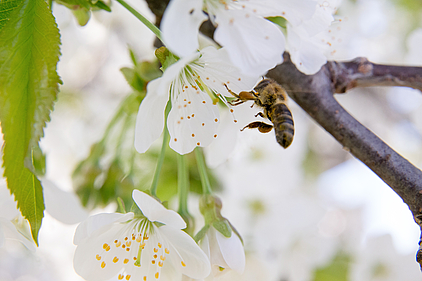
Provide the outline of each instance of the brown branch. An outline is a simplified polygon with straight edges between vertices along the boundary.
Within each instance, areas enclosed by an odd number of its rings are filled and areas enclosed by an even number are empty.
[[[308,76],[298,71],[290,59],[289,55],[285,54],[283,63],[268,72],[267,76],[277,81],[286,89],[290,97],[343,146],[347,150],[366,165],[396,192],[409,207],[417,224],[421,227],[422,209],[422,171],[416,167],[392,149],[373,133],[351,116],[337,101],[333,96],[334,92],[342,92],[353,87],[372,86],[406,86],[414,88],[422,88],[419,76],[422,72],[421,68],[378,65],[373,64],[364,59],[357,59],[346,63],[328,62],[317,74]],[[422,250],[420,249],[417,255],[417,259],[422,269]],[[412,84],[410,77],[418,77]],[[404,71],[409,77],[405,77],[400,71]]]
[[[384,86],[402,86],[417,89],[422,91],[422,67],[416,67],[400,66],[375,64],[364,58],[360,57],[348,62],[329,62],[327,66],[332,74],[334,88],[336,93],[343,93],[350,89],[357,87]]]

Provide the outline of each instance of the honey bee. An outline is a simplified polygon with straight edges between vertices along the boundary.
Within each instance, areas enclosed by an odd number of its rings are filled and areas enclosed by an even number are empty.
[[[260,116],[269,119],[274,125],[267,124],[259,121],[253,122],[244,127],[241,131],[247,128],[252,129],[256,128],[262,133],[267,133],[271,131],[274,126],[274,129],[277,142],[284,148],[289,147],[293,140],[294,134],[294,123],[290,109],[286,106],[287,98],[287,93],[278,83],[271,79],[266,78],[259,82],[253,91],[243,91],[237,94],[232,91],[225,85],[226,89],[237,99],[230,103],[235,106],[243,103],[249,100],[253,100],[256,105],[263,109],[263,112],[259,112],[255,117]]]

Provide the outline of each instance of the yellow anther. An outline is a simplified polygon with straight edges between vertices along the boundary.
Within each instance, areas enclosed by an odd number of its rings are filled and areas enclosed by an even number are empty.
[[[151,261],[153,265],[154,264],[157,262],[154,260]]]
[[[131,241],[125,243],[127,247],[130,247],[131,245]]]
[[[169,248],[165,248],[165,253],[168,254],[171,252],[167,249]]]
[[[101,260],[101,256],[97,254],[96,257],[97,260]]]
[[[115,262],[116,264],[119,260],[119,258],[115,257],[113,259],[114,264]]]
[[[124,277],[124,275],[120,274],[118,276],[119,281],[120,279],[121,281]]]
[[[107,264],[103,261],[101,264],[101,268],[104,268],[106,265]]]
[[[129,259],[125,258],[123,262],[125,264],[127,264],[129,261]]]
[[[103,249],[105,249],[109,248],[109,245],[106,243],[103,244]]]
[[[146,275],[145,277],[144,275],[143,280],[146,281],[147,279]]]
[[[125,237],[124,240],[127,241],[128,239],[128,237]]]
[[[139,247],[143,249],[144,248],[146,244],[144,243],[142,243],[142,245],[141,243]]]
[[[162,245],[163,244],[159,243],[157,244],[160,249],[162,246]]]
[[[126,280],[129,280],[131,277],[131,275],[126,275]]]
[[[181,264],[184,268],[186,265],[183,260],[182,262],[181,260]]]
[[[161,255],[160,258],[163,262],[166,258],[165,257]]]
[[[157,280],[159,277],[159,272],[156,272],[155,277]]]
[[[121,243],[120,241],[116,243],[116,247],[120,247]]]
[[[142,240],[141,236],[140,235],[137,239],[136,237],[136,242],[140,243]]]
[[[130,251],[130,250],[129,246],[127,249],[126,247],[126,251]]]
[[[152,250],[156,253],[159,251],[157,250],[159,249],[155,248]]]
[[[158,266],[162,267],[163,266],[163,262],[161,261],[159,261],[158,264]]]
[[[157,257],[158,257],[156,253],[153,257],[154,257],[155,260]]]

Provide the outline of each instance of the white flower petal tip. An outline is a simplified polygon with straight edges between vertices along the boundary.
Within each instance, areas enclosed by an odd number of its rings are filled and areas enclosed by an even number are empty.
[[[252,16],[244,11],[231,11],[220,11],[216,19],[218,23],[218,27],[215,33],[215,37],[216,41],[223,45],[227,50],[233,63],[240,68],[243,73],[251,75],[263,75],[270,69],[282,62],[282,55],[285,49],[285,39],[279,27],[264,18]]]
[[[131,213],[125,214],[101,214],[89,218],[79,226],[74,238],[79,242],[74,257],[74,269],[81,276],[87,280],[107,280],[117,276],[117,280],[180,280],[183,275],[198,279],[207,277],[211,270],[207,257],[191,237],[179,228],[173,227],[174,225],[180,227],[181,223],[176,221],[181,217],[176,213],[166,209],[157,201],[143,192],[135,190],[133,194],[133,198],[145,216],[135,216]],[[158,221],[164,224],[158,228],[153,221]]]
[[[228,238],[224,236],[219,232],[212,227],[211,227],[201,242],[201,247],[204,251],[209,257],[211,264],[213,276],[217,277],[228,272],[230,270],[234,270],[240,274],[242,274],[245,268],[245,255],[243,245],[239,237],[233,232],[232,233],[231,237]]]
[[[207,20],[207,16],[202,11],[202,1],[192,0],[171,0],[163,16],[161,26],[163,39],[167,47],[174,53],[180,57],[186,56],[196,51],[199,47],[198,43],[199,27],[203,21]]]
[[[136,120],[135,135],[135,149],[140,153],[146,152],[153,142],[160,137],[164,127],[164,113],[168,98],[168,90],[170,89],[165,87],[162,78],[158,78],[148,83],[147,88],[147,94],[140,106]]]
[[[175,211],[166,209],[163,205],[153,198],[147,194],[138,190],[134,190],[132,194],[133,199],[144,215],[152,222],[156,221],[173,227],[177,229],[182,229],[186,228],[186,224],[182,217]]]
[[[47,179],[43,179],[42,183],[44,190],[44,198],[46,207],[46,211],[54,218],[63,223],[68,224],[74,224],[78,223],[82,221],[88,217],[88,213],[82,206],[79,200],[75,194],[71,192],[64,191],[57,187],[54,183]]]

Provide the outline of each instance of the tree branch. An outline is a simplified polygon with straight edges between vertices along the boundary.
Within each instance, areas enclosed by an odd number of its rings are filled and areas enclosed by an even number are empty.
[[[291,98],[342,145],[347,150],[366,165],[396,192],[409,207],[417,224],[422,226],[422,171],[413,165],[392,149],[373,133],[351,116],[337,101],[333,95],[336,91],[342,93],[349,89],[356,87],[379,86],[406,86],[422,90],[422,68],[412,67],[379,65],[373,64],[361,57],[350,62],[339,63],[335,62],[328,62],[317,74],[308,76],[298,71],[290,59],[289,55],[284,53],[284,62],[268,72],[267,76],[275,80],[285,88]],[[422,265],[422,251],[420,247],[417,256],[417,261]]]

